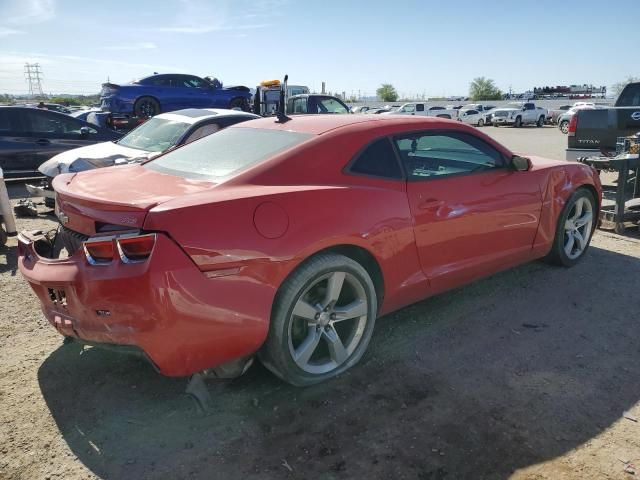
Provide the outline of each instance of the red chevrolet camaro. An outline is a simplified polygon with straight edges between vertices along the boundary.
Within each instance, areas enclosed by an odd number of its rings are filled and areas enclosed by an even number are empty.
[[[61,226],[56,239],[25,231],[20,237],[19,268],[39,298],[46,318],[63,335],[93,345],[118,346],[143,353],[163,375],[182,376],[209,369],[230,368],[241,373],[255,354],[272,372],[294,385],[308,385],[330,378],[355,365],[366,350],[377,317],[422,299],[510,267],[543,257],[568,267],[578,262],[587,250],[600,208],[601,188],[596,171],[582,164],[519,156],[472,127],[444,119],[391,116],[297,116],[291,120],[261,119],[239,124],[142,164],[58,176],[54,183]]]

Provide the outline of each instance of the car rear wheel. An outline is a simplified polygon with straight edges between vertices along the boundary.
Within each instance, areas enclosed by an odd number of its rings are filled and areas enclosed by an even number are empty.
[[[308,260],[286,280],[276,295],[268,337],[259,355],[264,365],[283,380],[298,386],[312,385],[338,375],[357,363],[365,352],[371,336],[377,314],[377,297],[373,283],[368,273],[360,264],[345,256],[334,254],[320,254]]]
[[[478,127],[483,127],[484,125],[484,121],[482,118],[478,120]]]
[[[161,111],[159,102],[155,99],[151,97],[141,97],[135,102],[134,107],[134,112],[135,116],[142,117],[152,117],[160,113]]]
[[[537,127],[543,127],[544,123],[544,116],[540,116],[537,123]]]
[[[520,116],[517,116],[515,120],[514,125],[516,128],[520,128],[522,125],[522,120]]]
[[[568,132],[568,130],[569,122],[565,120],[561,122],[559,127],[561,131],[563,134],[567,134]]]
[[[553,246],[547,258],[555,264],[567,267],[573,266],[583,257],[589,246],[595,225],[596,203],[594,196],[590,191],[584,188],[580,188],[571,195],[562,212],[558,222]]]

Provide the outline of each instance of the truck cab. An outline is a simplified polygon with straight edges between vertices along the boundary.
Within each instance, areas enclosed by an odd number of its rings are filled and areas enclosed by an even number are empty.
[[[578,111],[571,117],[568,127],[568,146],[566,153],[566,160],[576,160],[581,157],[586,157],[598,155],[600,151],[615,151],[617,138],[633,135],[640,131],[640,82],[634,82],[625,86],[612,108],[604,108],[586,109]]]
[[[253,109],[256,114],[263,116],[274,115],[277,113],[280,100],[281,82],[278,80],[272,80],[268,81],[263,81],[260,85],[256,87],[256,91],[254,95]],[[308,94],[310,89],[306,86],[300,85],[286,85],[285,100],[293,96]]]
[[[440,106],[430,106],[422,102],[409,102],[402,105],[397,109],[391,111],[385,114],[404,115],[409,115],[430,116],[450,119],[457,118],[458,111],[454,109],[450,109]]]

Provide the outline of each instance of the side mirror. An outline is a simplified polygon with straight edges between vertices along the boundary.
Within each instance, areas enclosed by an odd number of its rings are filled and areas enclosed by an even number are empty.
[[[92,129],[88,127],[81,127],[80,130],[80,134],[82,137],[86,137],[87,136],[91,133]]]
[[[511,160],[511,164],[514,170],[519,171],[526,171],[530,170],[531,166],[531,162],[529,158],[524,157],[516,155],[514,155]]]

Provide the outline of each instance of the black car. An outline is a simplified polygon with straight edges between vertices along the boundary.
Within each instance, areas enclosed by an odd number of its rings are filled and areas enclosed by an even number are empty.
[[[107,129],[101,128],[65,114],[34,108],[9,106],[11,107],[0,107],[0,166],[3,170],[5,179],[41,176],[37,169],[40,164],[52,157],[64,151],[100,142],[116,140],[123,134]]]

